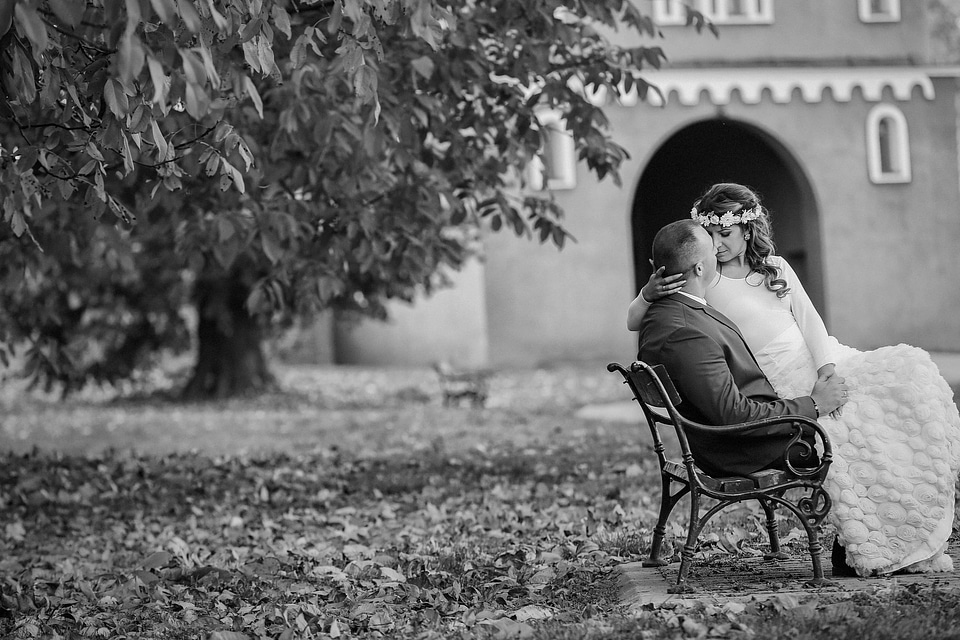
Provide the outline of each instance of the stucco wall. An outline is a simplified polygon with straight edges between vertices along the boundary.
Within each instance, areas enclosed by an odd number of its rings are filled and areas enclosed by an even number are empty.
[[[500,366],[546,365],[563,361],[594,360],[600,365],[612,360],[632,360],[636,351],[634,339],[625,327],[625,310],[633,296],[631,243],[628,218],[623,213],[630,208],[630,189],[618,189],[607,179],[597,187],[597,180],[579,167],[576,190],[557,192],[557,200],[566,212],[564,224],[577,240],[558,251],[554,245],[516,239],[507,231],[490,235],[486,240],[487,262],[486,292],[491,363]]]
[[[824,102],[821,112],[835,122],[848,123],[819,145],[795,133],[797,154],[809,171],[821,204],[824,269],[834,333],[854,346],[871,347],[903,341],[930,349],[960,350],[960,288],[956,284],[956,256],[960,247],[960,204],[957,175],[957,144],[954,117],[954,85],[951,79],[936,82],[937,100],[916,99],[910,103],[894,103],[903,111],[909,127],[913,181],[906,184],[873,185],[866,174],[864,121],[871,106],[857,99],[843,106]],[[799,133],[824,126],[815,109],[803,108],[790,118]]]
[[[661,26],[665,38],[647,39],[644,44],[662,46],[672,64],[681,65],[708,60],[734,62],[761,59],[803,60],[805,65],[817,60],[910,58],[917,62],[929,59],[931,43],[930,28],[924,5],[927,0],[901,0],[901,21],[892,23],[864,23],[859,20],[857,0],[774,0],[774,22],[770,24],[738,25],[730,24],[719,25],[719,38],[707,31],[697,34],[693,28],[682,26]],[[617,36],[625,42],[636,41],[632,31],[621,29]],[[649,14],[651,2],[647,0],[642,8]]]
[[[388,306],[390,318],[387,322],[365,320],[359,323],[340,321],[335,325],[336,362],[343,364],[426,365],[444,361],[458,368],[484,367],[489,363],[487,321],[484,296],[484,266],[476,260],[470,260],[461,271],[449,274],[455,286],[435,292],[431,297],[421,297],[412,305],[402,302],[394,302]]]

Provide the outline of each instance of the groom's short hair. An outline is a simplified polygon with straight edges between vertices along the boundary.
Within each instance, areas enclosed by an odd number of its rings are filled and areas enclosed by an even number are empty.
[[[695,219],[683,219],[668,224],[661,228],[654,237],[652,253],[655,270],[664,266],[664,275],[671,275],[686,272],[702,259],[700,241],[697,230],[702,227]]]

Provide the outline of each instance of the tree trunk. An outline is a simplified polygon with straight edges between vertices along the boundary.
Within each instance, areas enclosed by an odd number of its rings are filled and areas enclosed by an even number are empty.
[[[275,380],[268,367],[262,346],[263,331],[259,321],[248,313],[245,303],[251,289],[242,273],[234,272],[228,277],[200,279],[196,285],[195,298],[198,315],[198,352],[193,374],[183,392],[185,399],[216,399],[261,393],[274,387]]]

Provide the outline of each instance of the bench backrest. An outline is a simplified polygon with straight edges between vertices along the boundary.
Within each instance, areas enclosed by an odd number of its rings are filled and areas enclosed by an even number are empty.
[[[675,406],[681,403],[681,399],[663,364],[651,365],[638,361],[633,363],[627,373],[630,381],[632,389],[639,400],[646,404],[662,408],[667,408],[666,398]]]
[[[654,448],[662,469],[667,462],[664,443],[659,432],[659,425],[668,425],[673,427],[677,435],[683,457],[692,459],[689,448],[689,444],[681,426],[681,419],[676,407],[682,401],[664,366],[660,365],[649,365],[641,361],[635,361],[627,369],[617,363],[610,363],[607,368],[611,372],[615,371],[619,372],[641,406],[650,430],[654,444]]]

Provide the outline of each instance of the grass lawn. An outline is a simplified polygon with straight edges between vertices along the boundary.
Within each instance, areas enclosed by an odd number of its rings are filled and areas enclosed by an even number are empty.
[[[937,588],[901,588],[843,598],[826,594],[799,604],[787,598],[761,603],[708,602],[690,607],[665,606],[629,612],[620,606],[614,577],[616,565],[640,559],[648,548],[659,484],[647,434],[632,424],[578,419],[581,405],[629,399],[618,379],[600,364],[495,374],[487,408],[443,407],[432,371],[281,367],[284,393],[214,404],[175,404],[154,396],[130,400],[92,393],[66,401],[28,393],[8,382],[0,394],[0,638],[209,638],[213,640],[320,638],[960,638],[960,596]],[[745,507],[717,522],[712,539],[736,539],[741,553],[764,546],[756,512]],[[709,540],[703,554],[731,553]],[[796,525],[785,518],[784,533]]]

